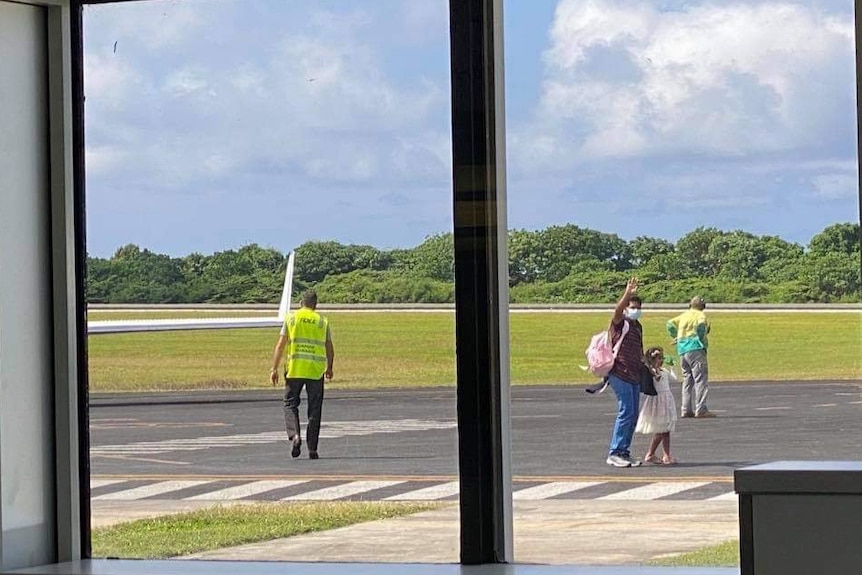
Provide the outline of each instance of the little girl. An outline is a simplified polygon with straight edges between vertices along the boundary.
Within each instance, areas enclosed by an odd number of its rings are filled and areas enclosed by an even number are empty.
[[[663,366],[664,360],[664,353],[661,347],[656,346],[648,349],[646,353],[647,363],[661,376],[656,376],[654,384],[658,395],[652,396],[646,395],[642,402],[638,420],[636,426],[636,432],[646,434],[653,434],[648,451],[644,458],[644,462],[659,464],[676,464],[677,460],[670,455],[670,432],[674,430],[677,417],[677,410],[670,386],[671,382],[679,383],[673,372]],[[660,459],[655,453],[660,443],[665,455]]]

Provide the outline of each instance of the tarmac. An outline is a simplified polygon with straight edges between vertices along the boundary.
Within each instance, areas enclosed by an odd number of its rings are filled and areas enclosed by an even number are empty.
[[[543,500],[514,502],[514,556],[517,564],[578,565],[641,565],[659,557],[687,552],[739,537],[737,501],[672,501]],[[194,554],[179,559],[350,563],[459,563],[459,508],[457,503],[447,503],[441,508],[408,516],[362,523],[336,529]],[[105,501],[93,500],[90,519],[94,528],[131,520],[189,511],[212,506],[212,502],[152,500],[140,501]],[[252,503],[232,501],[231,505]]]

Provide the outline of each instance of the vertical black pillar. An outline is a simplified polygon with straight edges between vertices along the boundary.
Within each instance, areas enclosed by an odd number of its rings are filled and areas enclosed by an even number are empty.
[[[862,0],[855,0],[854,5],[855,35],[856,69],[856,87],[857,97],[856,101],[857,145],[857,169],[859,180],[857,191],[859,195],[859,221],[862,225],[862,168],[862,135],[862,83],[859,82],[862,77],[862,22],[860,22],[860,11],[862,11]],[[862,270],[862,250],[860,250],[860,270]],[[856,239],[862,243],[862,229],[860,229],[860,237]]]
[[[502,0],[450,0],[450,16],[454,214],[457,379],[461,532],[461,562],[465,564],[512,562],[511,511],[511,475],[509,463],[508,293],[505,203],[505,147],[502,62]]]
[[[78,375],[78,453],[79,461],[81,558],[92,557],[91,542],[91,512],[89,440],[89,403],[87,345],[87,307],[85,287],[86,269],[86,254],[85,165],[84,108],[83,9],[82,0],[70,0],[71,81],[72,107],[72,148],[75,245],[75,288],[78,299],[76,303]]]
[[[753,507],[752,496],[749,494],[741,494],[738,496],[739,504],[739,523],[740,541],[739,547],[740,571],[741,575],[755,575],[754,566],[754,538],[753,515]]]

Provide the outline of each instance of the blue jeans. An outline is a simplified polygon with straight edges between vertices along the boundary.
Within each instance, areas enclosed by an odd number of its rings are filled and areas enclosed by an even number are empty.
[[[614,375],[608,375],[609,384],[617,397],[619,410],[615,422],[611,438],[609,455],[630,456],[630,448],[639,412],[639,399],[640,389],[638,383],[631,383]]]

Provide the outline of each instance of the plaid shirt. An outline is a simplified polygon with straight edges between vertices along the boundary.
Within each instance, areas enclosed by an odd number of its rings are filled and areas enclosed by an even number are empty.
[[[629,323],[629,329],[623,341],[613,367],[610,373],[632,384],[638,384],[640,377],[640,367],[643,363],[643,344],[642,327],[639,321],[624,319],[622,320]],[[622,333],[623,321],[612,326],[612,344],[616,344]]]

